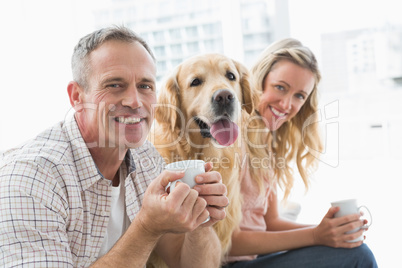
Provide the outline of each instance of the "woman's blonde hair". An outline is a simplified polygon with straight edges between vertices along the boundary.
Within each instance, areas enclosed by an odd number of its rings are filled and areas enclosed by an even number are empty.
[[[292,119],[286,122],[276,131],[269,131],[266,127],[264,120],[257,111],[248,119],[246,140],[248,144],[247,149],[250,155],[249,160],[255,157],[269,160],[271,169],[254,166],[250,163],[250,170],[252,177],[256,179],[260,189],[263,189],[265,183],[278,183],[284,193],[285,200],[289,195],[294,183],[293,170],[290,164],[294,159],[307,190],[309,186],[308,176],[313,169],[315,169],[318,163],[318,158],[309,151],[321,152],[323,147],[318,124],[313,122],[318,122],[318,104],[317,87],[320,80],[321,76],[315,56],[310,49],[302,45],[298,40],[288,38],[277,42],[268,47],[264,50],[251,70],[251,76],[255,92],[258,96],[262,95],[264,81],[268,74],[276,63],[283,60],[287,60],[311,71],[315,78],[315,82],[313,90],[300,110]],[[255,107],[258,107],[259,103],[255,103]]]

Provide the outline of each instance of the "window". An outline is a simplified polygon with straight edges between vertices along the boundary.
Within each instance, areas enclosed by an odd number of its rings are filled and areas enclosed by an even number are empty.
[[[174,44],[176,45],[172,45],[170,46],[171,54],[174,55],[179,55],[183,53],[182,45],[180,44]]]
[[[170,31],[169,29],[170,40],[177,40],[182,38],[181,33],[181,29],[171,29]]]
[[[162,31],[157,31],[159,32],[154,32],[153,34],[155,43],[156,42],[164,42],[165,40],[164,36],[164,32]]]
[[[211,24],[206,24],[202,26],[203,31],[205,36],[217,35],[221,33],[221,27],[220,23],[209,23]]]
[[[159,24],[168,23],[172,21],[172,17],[170,16],[166,16],[164,17],[158,18],[157,20],[157,24]]]
[[[166,50],[164,46],[158,46],[154,48],[155,52],[156,58],[161,57],[167,56],[166,55]]]
[[[171,60],[171,66],[174,67],[175,67],[180,64],[183,60],[181,59],[175,59]]]
[[[189,53],[192,54],[199,52],[200,48],[199,50],[199,46],[198,42],[189,42],[191,43],[187,43],[187,48]]]
[[[162,73],[166,72],[167,68],[167,64],[166,61],[159,61],[158,60],[157,65],[158,72]]]
[[[244,35],[244,45],[247,46],[252,46],[256,44],[269,44],[271,39],[270,34],[266,33],[262,33],[260,34],[250,34]]]
[[[217,39],[213,39],[211,40],[205,40],[204,43],[205,50],[209,52],[216,52],[218,53],[223,52],[222,44],[221,40]]]
[[[150,32],[139,32],[138,34],[150,45],[152,45],[153,41],[153,34]],[[135,32],[135,29],[134,30]]]
[[[198,31],[196,26],[191,26],[193,27],[186,27],[186,33],[187,37],[194,37],[198,36]]]

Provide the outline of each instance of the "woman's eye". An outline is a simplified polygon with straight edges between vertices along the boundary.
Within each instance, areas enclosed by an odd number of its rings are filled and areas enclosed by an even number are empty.
[[[192,81],[190,85],[192,87],[201,85],[202,81],[200,79],[196,78],[193,80]]]
[[[278,90],[283,91],[284,89],[284,87],[280,85],[277,85],[275,86]]]
[[[236,80],[236,76],[231,72],[227,72],[226,75],[227,78],[232,81]]]
[[[296,94],[296,97],[301,100],[305,100],[305,96],[302,94]]]

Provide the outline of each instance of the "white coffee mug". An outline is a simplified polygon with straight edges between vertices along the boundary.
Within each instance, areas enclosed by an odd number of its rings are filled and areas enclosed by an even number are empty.
[[[344,216],[352,214],[359,214],[362,208],[363,208],[368,212],[370,220],[368,225],[365,225],[359,228],[354,229],[350,231],[346,232],[348,234],[356,232],[360,230],[360,229],[367,228],[372,224],[372,217],[370,212],[368,208],[364,205],[360,206],[357,205],[357,200],[355,199],[345,199],[347,200],[342,200],[334,202],[331,202],[331,206],[334,207],[338,207],[340,208],[338,212],[336,212],[334,216],[335,218]],[[364,236],[362,234],[361,236],[353,240],[346,241],[349,242],[353,242],[362,241],[364,240]]]
[[[170,191],[171,193],[173,191],[178,181],[188,184],[192,189],[197,183],[195,181],[195,177],[200,174],[205,173],[205,162],[202,160],[183,160],[185,161],[180,161],[171,163],[165,166],[165,169],[169,170],[178,171],[184,171],[185,173],[183,177],[175,181],[171,182],[167,185],[166,189],[170,187]],[[208,217],[203,223],[209,221],[210,217]]]
[[[173,191],[175,187],[177,182],[179,181],[183,182],[187,184],[192,188],[197,184],[195,181],[195,177],[200,174],[205,173],[205,166],[204,168],[205,162],[202,160],[183,160],[185,161],[180,161],[171,163],[165,166],[165,169],[169,170],[178,171],[184,171],[185,173],[183,177],[182,178],[172,182],[168,184],[168,187],[170,187],[170,192],[172,192]]]

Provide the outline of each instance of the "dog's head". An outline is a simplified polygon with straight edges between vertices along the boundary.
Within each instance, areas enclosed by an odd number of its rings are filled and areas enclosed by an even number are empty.
[[[184,129],[194,131],[197,127],[201,135],[205,138],[213,137],[222,145],[231,145],[237,137],[237,123],[240,118],[241,108],[250,113],[253,109],[254,97],[250,87],[249,76],[247,68],[241,64],[220,54],[205,54],[190,58],[179,65],[167,79],[159,94],[155,117],[158,122],[169,126],[171,132]]]

